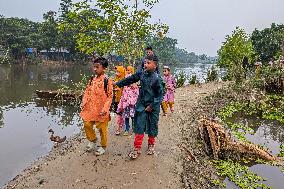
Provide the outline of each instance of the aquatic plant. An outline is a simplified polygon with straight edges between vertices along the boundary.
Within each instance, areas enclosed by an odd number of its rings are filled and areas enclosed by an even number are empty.
[[[255,189],[259,188],[268,189],[272,187],[267,186],[263,183],[261,183],[267,179],[264,178],[259,176],[250,170],[249,170],[248,166],[244,165],[241,165],[240,163],[232,161],[233,160],[214,160],[213,163],[217,169],[217,173],[219,176],[226,177],[231,181],[235,183],[236,185],[242,189]]]

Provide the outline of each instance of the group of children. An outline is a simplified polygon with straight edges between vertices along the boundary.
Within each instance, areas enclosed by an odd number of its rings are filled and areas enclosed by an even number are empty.
[[[168,108],[174,113],[174,94],[176,85],[174,77],[171,75],[169,67],[165,66],[163,72],[164,76],[163,79],[157,71],[158,61],[156,55],[148,55],[144,60],[144,69],[138,70],[135,74],[133,66],[129,66],[125,69],[122,65],[114,67],[116,72],[114,80],[110,79],[105,75],[105,71],[108,66],[108,61],[104,58],[98,58],[94,59],[92,67],[95,74],[90,80],[86,88],[83,96],[80,115],[83,120],[84,128],[89,143],[86,150],[91,151],[95,149],[97,139],[96,134],[93,128],[94,124],[99,131],[101,138],[101,146],[95,150],[95,154],[100,155],[104,154],[107,146],[108,124],[110,120],[110,108],[113,103],[116,111],[116,120],[117,124],[116,135],[120,135],[121,132],[124,131],[123,135],[130,135],[130,119],[132,122],[132,129],[134,133],[134,148],[129,154],[130,158],[135,159],[140,155],[144,134],[148,134],[148,146],[147,155],[154,155],[155,138],[158,136],[158,125],[160,109],[161,105],[164,115],[167,115]],[[138,87],[137,82],[140,82]]]

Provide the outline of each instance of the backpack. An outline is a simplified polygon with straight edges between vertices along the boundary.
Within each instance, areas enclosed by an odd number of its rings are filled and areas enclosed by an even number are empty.
[[[104,90],[108,98],[108,83],[109,79],[110,78],[106,77],[104,79]],[[90,85],[93,80],[94,76],[91,76],[89,84]]]

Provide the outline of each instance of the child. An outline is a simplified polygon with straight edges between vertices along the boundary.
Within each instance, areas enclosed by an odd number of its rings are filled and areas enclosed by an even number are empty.
[[[116,73],[114,80],[116,82],[117,82],[125,78],[125,68],[122,66],[117,66],[115,67]],[[117,111],[118,105],[120,101],[122,94],[123,88],[117,87],[115,87],[114,92],[115,90],[114,98],[115,108],[114,106],[115,111]],[[117,113],[116,117],[117,127],[115,135],[120,135],[121,129],[123,128],[124,122],[123,118],[122,117],[121,113]]]
[[[139,90],[137,84],[132,84],[129,86],[125,86],[122,93],[122,98],[121,96],[120,102],[118,106],[118,113],[121,113],[122,111],[122,116],[124,120],[125,126],[125,131],[123,135],[128,137],[130,126],[129,122],[131,117],[132,121],[135,113],[135,104],[136,104],[139,92]],[[134,73],[134,69],[132,66],[128,66],[126,70],[127,76],[126,74],[126,78],[130,76]]]
[[[171,69],[167,66],[164,66],[163,72],[164,74],[164,79],[163,77],[165,84],[166,82],[166,93],[163,100],[162,105],[162,109],[165,117],[167,114],[168,108],[169,106],[172,113],[174,112],[174,93],[176,86],[175,78],[171,75],[170,70]]]
[[[93,128],[93,124],[97,126],[95,127],[99,130],[101,138],[101,146],[96,150],[95,154],[99,156],[105,153],[107,145],[108,129],[108,123],[110,120],[110,108],[112,100],[113,94],[113,85],[111,80],[107,78],[105,74],[105,70],[108,66],[108,61],[104,58],[96,58],[94,60],[92,69],[95,74],[91,79],[88,84],[85,90],[82,101],[82,109],[80,115],[83,120],[85,133],[88,140],[89,140],[89,144],[87,146],[87,151],[91,151],[95,149],[96,145],[96,141],[97,139],[96,134]]]
[[[134,142],[134,150],[129,153],[129,157],[133,159],[137,158],[141,152],[141,148],[144,136],[144,133],[148,134],[148,146],[147,155],[153,155],[154,153],[155,138],[158,134],[158,123],[159,117],[160,107],[163,97],[163,93],[162,78],[155,72],[157,65],[157,58],[154,56],[147,56],[145,62],[145,71],[140,71],[115,84],[120,87],[126,86],[140,81],[141,86],[139,92],[139,97],[138,97],[135,109],[134,126],[135,139]]]

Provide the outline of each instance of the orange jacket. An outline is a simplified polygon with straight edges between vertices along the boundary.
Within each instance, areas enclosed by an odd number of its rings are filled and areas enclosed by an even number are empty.
[[[88,84],[85,90],[82,101],[82,109],[80,113],[81,118],[85,121],[93,121],[102,122],[109,121],[110,119],[110,107],[112,102],[113,94],[113,87],[112,80],[110,79],[108,80],[107,91],[107,95],[104,86],[104,81],[105,75],[102,75],[98,77],[94,77],[91,83],[92,84]],[[100,115],[102,111],[106,112],[105,116]]]

